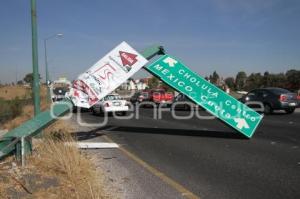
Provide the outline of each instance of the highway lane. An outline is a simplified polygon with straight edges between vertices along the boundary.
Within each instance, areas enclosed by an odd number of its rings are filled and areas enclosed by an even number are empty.
[[[194,193],[202,198],[300,198],[300,112],[291,115],[279,114],[264,117],[263,122],[252,139],[246,139],[218,120],[201,120],[195,117],[184,120],[175,120],[166,108],[162,115],[162,119],[153,118],[153,109],[142,109],[139,114],[139,118],[127,120],[110,117],[107,125],[101,129],[110,137],[149,164],[161,171],[187,188]],[[99,123],[104,117],[94,116],[89,113],[83,113],[82,117],[84,121],[91,123]],[[189,115],[189,111],[176,111],[176,115],[183,116]],[[208,115],[204,112],[199,113],[203,115]]]

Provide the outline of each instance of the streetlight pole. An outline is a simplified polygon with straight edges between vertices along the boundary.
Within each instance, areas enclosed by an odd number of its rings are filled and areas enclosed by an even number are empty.
[[[49,85],[50,81],[48,67],[47,49],[47,41],[50,39],[57,37],[57,38],[63,36],[62,32],[57,34],[53,35],[44,39],[44,44],[45,60],[45,68],[46,78],[47,94],[47,101],[49,104],[51,96],[50,95],[50,89]]]
[[[31,19],[32,39],[32,55],[33,75],[33,81],[32,86],[34,106],[34,114],[35,116],[39,114],[40,112],[40,89],[40,82],[38,66],[38,56],[37,29],[37,21],[36,4],[36,0],[31,0]]]

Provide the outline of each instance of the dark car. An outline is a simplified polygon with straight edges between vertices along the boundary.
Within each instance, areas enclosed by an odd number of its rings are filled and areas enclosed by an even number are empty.
[[[266,114],[270,114],[275,110],[282,110],[286,111],[286,113],[290,114],[294,112],[298,104],[297,99],[297,95],[285,89],[279,88],[262,88],[258,89],[255,89],[249,92],[249,93],[242,97],[241,101],[244,103],[248,103],[248,107],[253,107],[253,103],[257,102],[261,103],[264,107],[264,113]]]
[[[154,89],[152,90],[148,90],[136,93],[131,97],[130,102],[134,104],[139,103],[146,102],[150,102],[154,103],[158,105],[161,104],[165,105],[172,104],[173,98],[174,98],[174,94],[171,92],[166,92],[165,90],[161,89]]]
[[[199,106],[193,102],[185,95],[181,93],[179,94],[174,98],[172,106],[169,106],[173,109],[177,109],[176,110],[178,109],[187,110],[195,110],[199,109]]]
[[[134,104],[136,103],[140,103],[144,101],[148,101],[149,97],[149,96],[148,92],[137,92],[130,98],[130,102]]]
[[[52,93],[53,91],[52,100],[53,102],[57,101],[61,101],[61,100],[65,99],[65,95],[67,91],[68,93],[69,89],[70,88],[62,87],[55,87],[57,88],[53,88]]]

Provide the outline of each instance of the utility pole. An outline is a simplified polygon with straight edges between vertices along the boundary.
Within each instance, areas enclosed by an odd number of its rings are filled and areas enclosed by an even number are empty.
[[[18,83],[18,66],[16,65],[15,78],[15,85],[19,84]]]
[[[50,97],[51,99],[50,94],[49,81],[50,81],[48,68],[47,53],[47,41],[48,40],[44,39],[44,44],[45,60],[45,68],[46,78],[47,94],[46,98],[48,104],[50,101]]]
[[[32,89],[33,93],[34,109],[34,114],[35,116],[39,114],[40,112],[40,82],[38,64],[38,52],[37,33],[37,19],[36,4],[36,0],[31,0],[31,19],[32,39],[32,56],[33,74],[33,78]]]

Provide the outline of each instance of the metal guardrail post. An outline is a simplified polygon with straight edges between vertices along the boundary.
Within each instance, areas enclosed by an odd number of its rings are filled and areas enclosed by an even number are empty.
[[[25,161],[26,155],[30,154],[32,150],[32,140],[30,136],[27,137],[23,136],[21,138],[17,138],[18,140],[18,142],[16,144],[16,152],[15,154],[17,161],[21,162],[21,165],[24,166],[25,166]]]
[[[26,143],[27,143],[29,142],[26,142],[26,138],[23,136],[21,139],[21,163],[22,167],[25,166],[25,155],[26,149]],[[30,147],[32,146],[32,144],[28,145],[28,143],[27,146],[31,146]],[[31,149],[29,150],[32,151]]]

